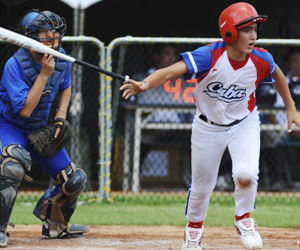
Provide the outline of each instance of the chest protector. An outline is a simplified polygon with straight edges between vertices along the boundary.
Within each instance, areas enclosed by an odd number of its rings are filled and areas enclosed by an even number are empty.
[[[63,80],[63,78],[70,69],[70,64],[65,61],[56,58],[55,63],[55,70],[49,78],[47,82],[42,95],[38,104],[34,110],[29,118],[24,118],[17,113],[14,112],[12,107],[10,103],[7,105],[11,106],[6,109],[5,116],[7,120],[16,125],[29,129],[35,129],[40,128],[47,125],[48,118],[52,105],[55,100],[57,93],[59,89],[59,85]],[[39,74],[40,70],[37,66],[32,57],[28,51],[22,48],[20,48],[14,55],[15,59],[19,62],[26,84],[31,88]],[[65,53],[61,47],[59,52]]]

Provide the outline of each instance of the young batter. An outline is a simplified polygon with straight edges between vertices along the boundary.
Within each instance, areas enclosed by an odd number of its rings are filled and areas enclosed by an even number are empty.
[[[268,17],[259,15],[253,6],[247,3],[240,2],[228,6],[221,14],[219,18],[219,28],[223,41],[213,43],[199,48],[191,52],[181,53],[181,60],[170,66],[156,71],[140,82],[131,80],[119,89],[123,91],[123,97],[127,99],[148,89],[157,87],[169,80],[184,75],[185,79],[197,79],[198,83],[194,93],[196,108],[196,114],[193,121],[191,142],[192,154],[192,181],[186,208],[186,216],[188,223],[185,229],[185,235],[182,249],[201,249],[201,240],[204,228],[202,224],[206,216],[210,197],[216,184],[219,167],[224,150],[228,147],[232,160],[232,175],[235,185],[234,195],[235,201],[235,216],[234,223],[240,233],[242,243],[246,249],[258,249],[262,247],[262,238],[256,229],[254,220],[249,215],[254,209],[258,183],[260,142],[260,128],[259,113],[256,106],[255,90],[260,82],[272,82],[284,101],[287,110],[288,130],[291,131],[293,122],[300,127],[300,118],[296,109],[281,69],[276,65],[271,54],[267,50],[254,47],[262,22],[266,21]]]

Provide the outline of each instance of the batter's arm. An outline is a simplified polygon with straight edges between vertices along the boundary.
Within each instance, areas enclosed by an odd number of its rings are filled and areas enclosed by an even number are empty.
[[[300,126],[300,117],[296,109],[295,104],[293,100],[287,83],[284,75],[282,71],[278,65],[276,65],[276,69],[274,73],[273,72],[273,77],[276,82],[274,85],[275,88],[278,92],[284,101],[287,112],[288,126],[288,132],[292,132],[292,124],[295,123],[299,128]]]
[[[130,96],[138,94],[145,91],[150,88],[154,88],[162,85],[167,81],[180,76],[188,72],[186,65],[183,61],[179,61],[179,62],[165,68],[160,69],[154,72],[143,80],[139,82],[134,80],[130,79],[124,84],[120,87],[120,90],[124,92],[123,93],[122,97],[126,99],[128,99]]]

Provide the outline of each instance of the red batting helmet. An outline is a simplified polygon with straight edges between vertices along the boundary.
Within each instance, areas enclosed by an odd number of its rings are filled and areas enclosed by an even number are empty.
[[[219,30],[224,41],[229,44],[233,44],[238,38],[238,29],[242,28],[250,24],[255,22],[259,25],[267,20],[267,16],[259,15],[254,7],[248,3],[244,2],[240,2],[232,4],[223,10],[219,17]],[[258,31],[259,29],[261,27],[258,27]]]

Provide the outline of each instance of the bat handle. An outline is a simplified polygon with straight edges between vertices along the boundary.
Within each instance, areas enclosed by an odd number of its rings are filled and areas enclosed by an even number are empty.
[[[124,76],[124,81],[125,83],[129,81],[129,76],[127,75]]]

